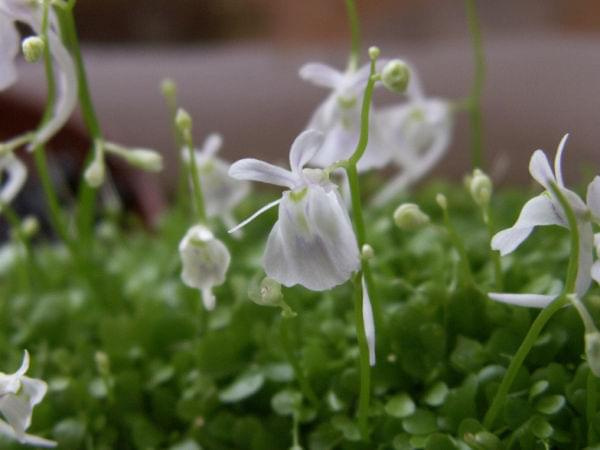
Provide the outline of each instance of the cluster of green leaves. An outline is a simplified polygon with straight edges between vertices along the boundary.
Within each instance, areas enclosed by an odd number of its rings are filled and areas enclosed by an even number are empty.
[[[248,300],[248,290],[261,274],[260,261],[267,233],[275,219],[275,212],[266,213],[247,228],[241,241],[225,237],[233,258],[226,284],[216,289],[217,309],[209,314],[202,310],[199,293],[184,286],[179,280],[180,264],[176,246],[190,224],[189,215],[176,211],[167,214],[152,233],[133,222],[124,226],[108,220],[98,225],[96,240],[83,259],[73,260],[63,246],[38,243],[28,258],[9,244],[0,253],[0,341],[1,369],[9,373],[18,367],[25,347],[32,353],[30,375],[45,379],[50,386],[46,399],[35,410],[32,432],[56,439],[63,449],[283,449],[291,447],[295,430],[304,449],[424,449],[582,448],[600,438],[600,414],[586,412],[589,389],[596,389],[583,359],[583,327],[571,307],[557,313],[539,339],[518,376],[494,430],[485,430],[481,423],[508,364],[537,312],[491,302],[484,293],[494,284],[487,231],[465,190],[441,184],[422,189],[415,199],[432,218],[432,225],[407,234],[393,226],[392,207],[367,211],[369,241],[376,251],[373,268],[385,321],[377,332],[377,364],[373,369],[369,443],[362,442],[355,417],[359,381],[358,350],[353,322],[352,288],[348,285],[320,294],[297,287],[284,290],[285,300],[298,315],[285,319],[277,308],[260,307]],[[506,291],[544,292],[562,278],[569,252],[568,235],[561,229],[538,230],[515,254],[503,259]],[[443,226],[435,194],[441,190],[448,196],[451,218],[465,244],[477,287],[462,280],[457,255]],[[493,209],[499,228],[510,225],[527,197],[517,191],[500,193],[494,200]],[[305,396],[292,367],[296,362],[317,397]],[[250,214],[264,199],[257,195],[240,207],[240,217]],[[593,314],[599,313],[600,300],[595,287],[586,300]]]

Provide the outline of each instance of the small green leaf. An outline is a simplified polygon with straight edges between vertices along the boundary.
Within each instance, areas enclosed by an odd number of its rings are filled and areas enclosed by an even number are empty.
[[[438,382],[429,388],[425,395],[423,399],[425,403],[431,406],[439,406],[444,403],[449,390],[445,382]]]
[[[388,400],[385,406],[385,410],[387,414],[393,417],[399,418],[403,418],[407,417],[411,415],[415,412],[416,408],[415,404],[411,398],[411,397],[404,393],[396,395]]]
[[[458,370],[466,374],[474,372],[480,369],[485,362],[485,356],[482,344],[477,341],[461,336],[459,336],[454,350],[450,356],[450,360],[453,366]]]
[[[334,416],[331,421],[333,427],[337,430],[341,432],[346,440],[351,441],[359,441],[361,438],[360,431],[355,421],[352,420],[345,416]]]
[[[564,406],[566,402],[565,397],[561,395],[553,395],[549,396],[546,396],[542,398],[536,403],[535,408],[538,411],[544,414],[551,415],[556,413],[560,411]]]
[[[224,403],[235,403],[249,397],[262,388],[265,379],[262,372],[250,371],[242,374],[237,378],[226,388],[219,393],[219,399]]]
[[[540,380],[538,381],[532,385],[529,391],[529,398],[532,399],[546,391],[549,387],[549,382],[546,380]]]
[[[432,412],[425,410],[417,410],[411,416],[406,418],[402,421],[402,425],[405,431],[415,435],[425,435],[437,431],[437,427],[436,416]]]
[[[546,439],[553,435],[554,430],[550,423],[541,417],[537,416],[532,418],[530,422],[529,427],[532,433],[537,437],[541,439]]]
[[[271,401],[271,405],[274,411],[278,414],[284,416],[289,416],[299,411],[300,406],[302,401],[302,395],[297,391],[286,389],[279,392],[272,397]]]

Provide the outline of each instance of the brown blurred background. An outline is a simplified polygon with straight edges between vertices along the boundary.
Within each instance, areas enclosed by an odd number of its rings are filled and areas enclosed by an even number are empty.
[[[93,95],[107,138],[123,143],[157,148],[170,157],[160,181],[166,189],[176,184],[175,160],[168,116],[157,85],[167,75],[178,81],[181,102],[196,118],[196,142],[213,130],[225,134],[224,156],[230,159],[251,155],[268,159],[284,159],[291,143],[327,92],[298,80],[297,70],[305,61],[323,61],[343,69],[349,45],[349,33],[343,0],[127,0],[77,0],[76,13]],[[571,131],[567,167],[573,169],[586,165],[598,170],[600,83],[600,3],[596,0],[479,0],[478,5],[481,18],[488,69],[485,91],[485,145],[492,161],[508,156],[511,162],[503,181],[528,181],[526,162],[532,151],[540,147],[552,153],[562,134]],[[472,56],[462,0],[357,0],[361,18],[364,49],[373,43],[381,46],[384,56],[401,56],[415,63],[430,95],[456,99],[467,95],[472,77]],[[0,96],[0,140],[35,125],[45,95],[42,68],[22,63],[20,83]],[[460,177],[468,168],[468,130],[466,118],[460,115],[452,149],[436,174]],[[85,151],[82,121],[76,116],[68,130],[53,145],[76,167],[72,154]],[[124,185],[133,199],[156,198],[159,193],[153,177],[136,177],[132,183],[127,176]]]

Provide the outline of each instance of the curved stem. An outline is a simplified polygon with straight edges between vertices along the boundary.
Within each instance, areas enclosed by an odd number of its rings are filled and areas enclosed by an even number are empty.
[[[355,0],[346,0],[346,7],[351,33],[351,50],[348,65],[348,71],[356,71],[359,65],[360,59],[360,27]]]
[[[469,98],[469,113],[471,132],[471,154],[472,166],[483,168],[485,164],[483,150],[483,124],[481,104],[482,93],[485,77],[485,59],[482,42],[481,30],[476,7],[476,0],[465,0],[465,4],[469,31],[473,48],[474,64],[474,75],[473,82]]]
[[[483,425],[487,430],[491,429],[500,410],[504,405],[506,397],[513,382],[525,358],[535,343],[541,331],[550,318],[565,304],[566,296],[563,294],[541,311],[532,324],[527,334],[516,353],[512,359],[491,405],[484,418]]]

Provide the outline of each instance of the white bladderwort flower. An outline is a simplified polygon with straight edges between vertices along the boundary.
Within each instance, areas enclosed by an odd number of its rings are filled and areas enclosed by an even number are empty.
[[[411,66],[411,78],[407,94],[409,99],[407,102],[387,107],[376,112],[376,119],[383,132],[382,138],[385,146],[389,149],[392,161],[399,167],[400,171],[374,198],[374,203],[381,205],[393,199],[399,192],[417,181],[432,169],[445,153],[451,140],[453,125],[453,118],[449,102],[442,99],[425,97],[420,81],[415,70]]]
[[[51,8],[49,14],[48,43],[51,54],[54,60],[60,96],[56,99],[53,116],[48,121],[36,134],[32,143],[32,148],[37,144],[45,143],[66,123],[76,105],[78,88],[78,83],[75,66],[72,57],[61,41],[58,22],[54,13]],[[18,21],[27,25],[37,34],[42,35],[42,24],[43,8],[40,2],[23,0],[0,0],[0,91],[6,89],[15,83],[17,78],[16,58],[21,48],[20,37],[15,25]]]
[[[246,197],[250,189],[250,184],[244,181],[235,180],[227,175],[231,164],[216,156],[222,146],[223,140],[220,134],[212,133],[205,140],[202,147],[195,151],[195,160],[200,176],[206,211],[208,217],[220,217],[227,226],[232,228],[235,224],[232,214],[233,209]],[[189,164],[190,156],[187,148],[182,150],[182,155],[185,162]]]
[[[215,297],[211,289],[225,282],[225,275],[228,269],[230,261],[230,254],[227,248],[219,239],[215,238],[210,229],[203,225],[195,225],[189,229],[179,245],[179,250],[183,265],[181,277],[186,286],[199,289],[202,295],[203,304],[208,311],[215,308]]]
[[[370,65],[366,65],[355,71],[341,72],[329,66],[319,63],[308,63],[301,68],[299,72],[301,78],[319,86],[331,89],[331,93],[313,114],[306,128],[321,131],[325,136],[323,146],[310,163],[320,167],[326,167],[338,161],[348,159],[356,148],[360,135],[361,109],[364,90],[370,75]],[[391,156],[389,150],[384,144],[382,137],[383,131],[378,121],[374,119],[374,113],[370,115],[368,144],[363,156],[358,163],[358,171],[364,171],[374,168],[384,167],[389,161]],[[378,62],[378,67],[384,62]]]
[[[0,157],[0,180],[4,178],[5,179],[4,183],[0,186],[0,213],[2,210],[2,206],[10,203],[17,195],[22,188],[26,180],[27,174],[26,166],[16,157],[11,153],[9,153]]]
[[[25,433],[30,424],[34,406],[41,402],[47,391],[47,384],[42,380],[24,376],[29,367],[29,353],[25,351],[24,358],[20,368],[14,374],[5,374],[0,372],[0,412],[5,420],[0,420],[0,433],[17,439],[20,443],[44,447],[55,447],[58,443]]]
[[[529,168],[532,177],[546,189],[543,193],[531,199],[524,205],[516,222],[512,227],[498,232],[493,238],[491,244],[493,249],[505,255],[515,250],[530,234],[536,226],[549,225],[569,226],[566,215],[560,203],[551,190],[551,185],[555,184],[565,197],[574,213],[576,218],[580,241],[578,267],[575,290],[578,297],[581,299],[591,284],[591,274],[593,258],[593,239],[592,218],[590,211],[596,216],[600,211],[600,177],[596,177],[593,182],[589,184],[587,195],[587,206],[576,193],[566,188],[563,180],[561,166],[561,159],[568,134],[561,139],[555,158],[553,171],[544,152],[536,149],[531,158]],[[499,301],[523,306],[543,308],[555,299],[557,295],[490,293],[490,298]]]
[[[330,181],[323,170],[303,168],[322,147],[324,135],[316,130],[307,130],[299,135],[292,145],[290,153],[290,171],[256,159],[243,159],[232,164],[229,173],[233,178],[263,182],[288,188],[279,199],[265,206],[235,228],[230,233],[245,225],[269,208],[279,205],[278,219],[269,235],[263,261],[266,274],[287,287],[298,284],[315,291],[327,290],[348,280],[353,272],[359,270],[360,258],[356,237],[349,217],[336,185]]]

